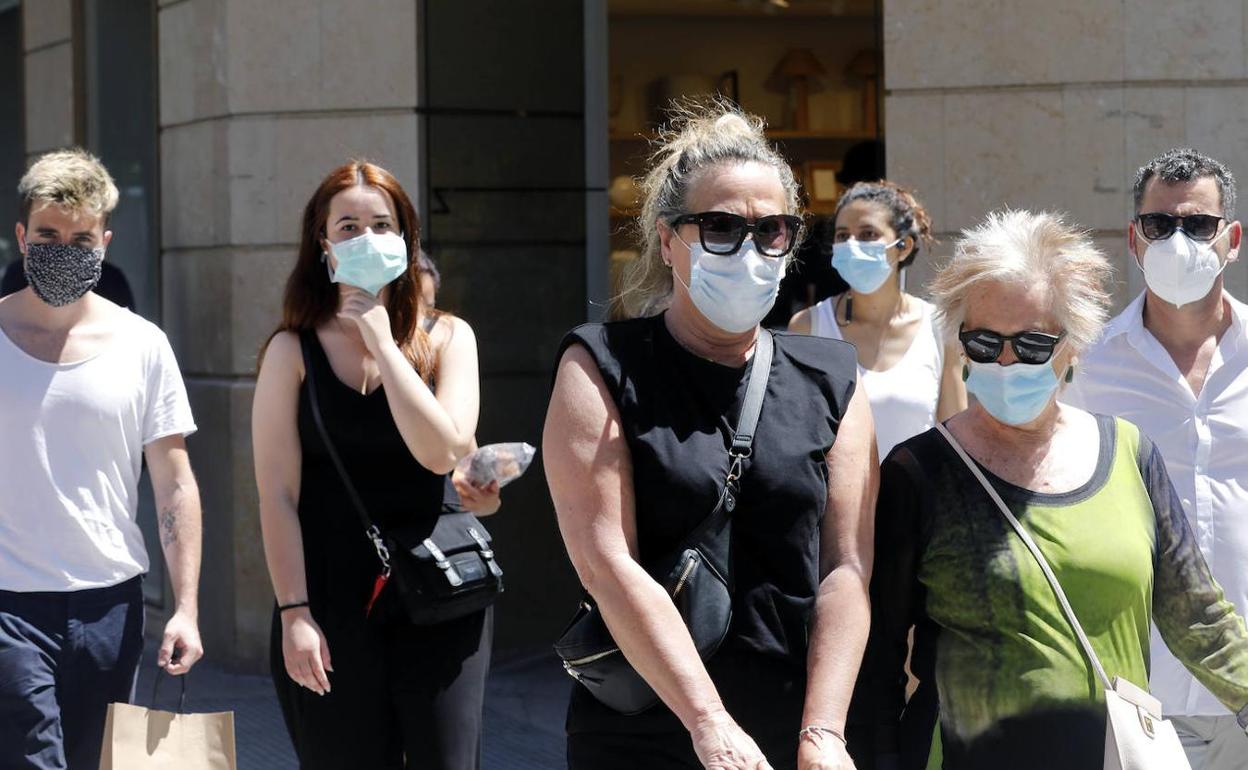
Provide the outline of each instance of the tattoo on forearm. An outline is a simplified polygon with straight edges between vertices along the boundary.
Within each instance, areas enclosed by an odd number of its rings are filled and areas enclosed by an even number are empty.
[[[158,525],[162,547],[167,547],[177,541],[177,532],[175,528],[177,521],[177,512],[172,508],[166,508],[160,512],[158,519]]]

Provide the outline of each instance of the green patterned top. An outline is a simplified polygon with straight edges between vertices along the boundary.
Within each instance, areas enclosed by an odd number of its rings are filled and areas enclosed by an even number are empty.
[[[876,527],[876,558],[872,583],[873,627],[853,712],[858,767],[925,767],[938,702],[945,768],[1101,768],[1105,732],[1103,691],[1038,564],[968,469],[934,429],[900,445],[883,463]],[[1101,437],[1098,465],[1088,483],[1069,493],[1042,495],[985,473],[1045,554],[1109,675],[1148,687],[1149,621],[1154,620],[1171,650],[1233,711],[1248,719],[1248,630],[1208,571],[1156,449],[1129,421],[1097,416]],[[902,667],[911,625],[917,634],[911,667],[922,686],[908,707],[904,702]]]

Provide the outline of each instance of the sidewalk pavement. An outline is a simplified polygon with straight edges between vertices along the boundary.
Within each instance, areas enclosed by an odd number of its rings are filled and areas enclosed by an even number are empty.
[[[484,717],[483,770],[555,770],[566,767],[563,724],[571,683],[549,649],[525,654],[511,654],[496,660],[488,679]],[[188,676],[187,710],[194,712],[234,711],[239,770],[298,770],[269,676],[230,674],[207,661],[196,666]],[[140,672],[135,701],[146,704],[150,702],[155,672],[156,647],[149,642]],[[177,698],[167,684],[161,688],[160,703],[170,709]]]

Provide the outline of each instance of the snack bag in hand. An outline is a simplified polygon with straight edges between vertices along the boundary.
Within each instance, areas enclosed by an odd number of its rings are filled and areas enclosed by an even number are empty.
[[[456,468],[474,486],[483,488],[493,481],[497,481],[500,488],[522,475],[531,463],[536,451],[534,447],[524,442],[491,444],[481,447],[461,459]]]

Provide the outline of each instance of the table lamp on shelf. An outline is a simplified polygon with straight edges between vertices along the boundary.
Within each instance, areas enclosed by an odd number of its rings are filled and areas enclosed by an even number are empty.
[[[778,63],[764,85],[771,91],[786,93],[788,98],[786,119],[788,123],[787,128],[798,130],[810,130],[809,96],[811,92],[823,88],[822,76],[827,73],[811,49],[807,48],[789,49]]]
[[[871,49],[864,49],[856,54],[846,67],[846,74],[863,82],[863,125],[868,134],[877,134],[878,98],[878,88],[881,69],[880,57],[878,51]]]

